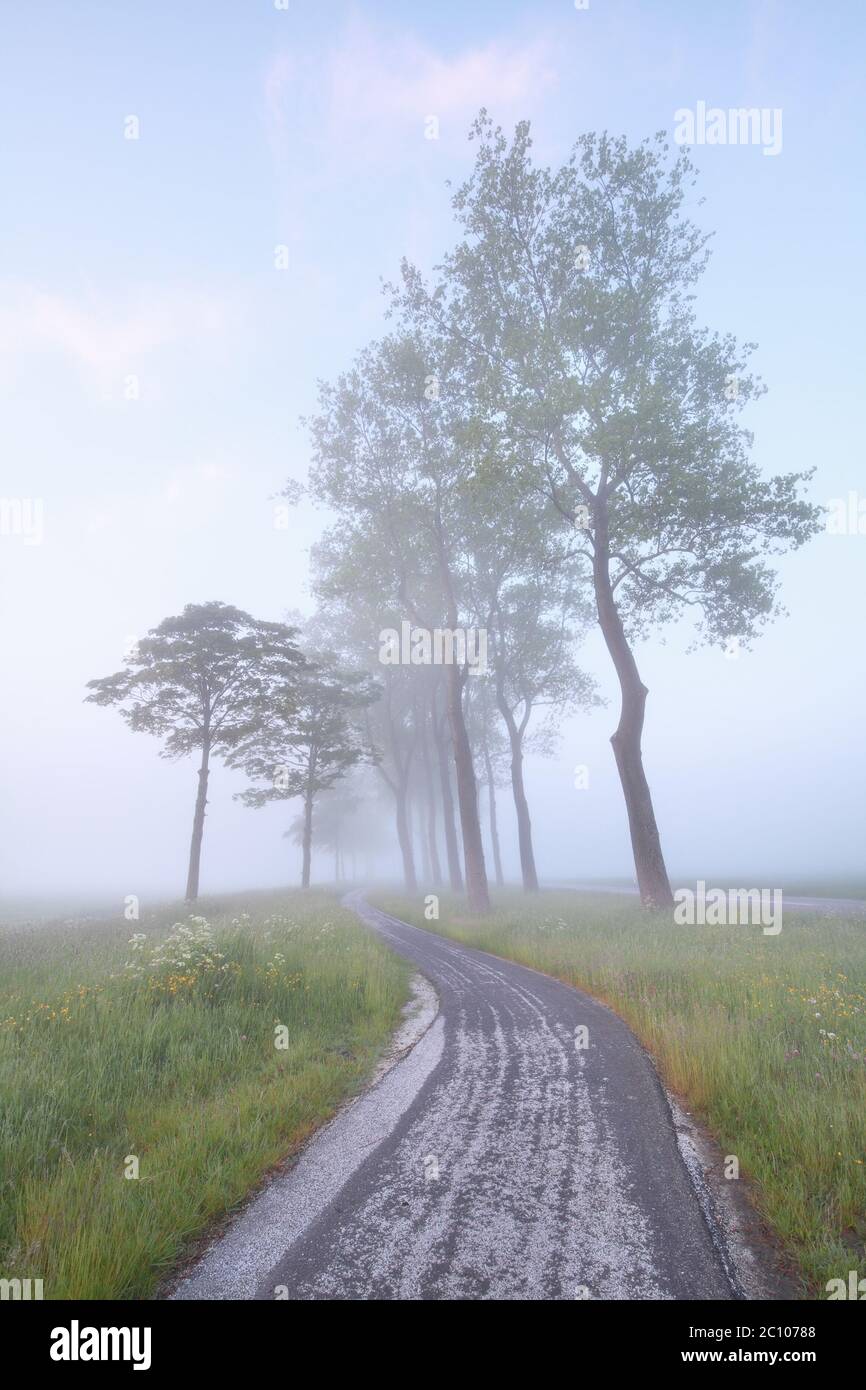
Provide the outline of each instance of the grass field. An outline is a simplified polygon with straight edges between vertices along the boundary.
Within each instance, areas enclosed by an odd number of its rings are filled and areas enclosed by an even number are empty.
[[[203,902],[192,920],[175,906],[136,922],[82,919],[0,927],[0,1277],[43,1279],[44,1298],[147,1298],[200,1232],[242,1199],[269,1168],[291,1151],[365,1081],[397,1021],[408,992],[407,969],[326,894],[283,894]]]
[[[441,896],[439,922],[425,922],[420,902],[378,893],[373,900],[398,917],[551,974],[600,998],[625,1018],[653,1055],[664,1078],[715,1135],[724,1155],[736,1155],[758,1206],[800,1271],[806,1295],[826,1297],[825,1284],[855,1269],[866,1278],[866,922],[787,912],[779,936],[765,937],[758,926],[676,927],[667,914],[649,913],[634,902],[613,896],[547,892],[531,899],[515,893],[499,894],[492,918],[467,918],[463,901]]]

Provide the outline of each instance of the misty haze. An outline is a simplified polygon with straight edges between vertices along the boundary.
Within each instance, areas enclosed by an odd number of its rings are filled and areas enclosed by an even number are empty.
[[[696,1305],[661,1324],[672,1365],[709,1337],[741,1359],[828,1359],[816,1302],[866,1298],[866,903],[862,628],[866,495],[860,440],[863,184],[844,133],[859,128],[864,20],[857,5],[740,0],[716,10],[634,0],[419,6],[231,1],[65,6],[6,13],[1,142],[7,205],[0,327],[4,438],[0,517],[5,714],[0,933],[0,1298],[67,1302],[78,1322],[51,1331],[51,1361],[120,1360],[151,1370],[179,1334],[156,1304],[181,1301],[576,1300]],[[768,1318],[745,1302],[808,1300],[796,1358],[747,1334]],[[146,1302],[154,1342],[102,1335],[91,1300]]]

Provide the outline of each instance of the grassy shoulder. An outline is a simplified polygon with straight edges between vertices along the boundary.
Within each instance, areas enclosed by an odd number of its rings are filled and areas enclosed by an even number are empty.
[[[328,894],[282,894],[202,901],[192,919],[175,905],[134,922],[106,918],[0,927],[0,1277],[42,1279],[46,1299],[147,1298],[203,1230],[239,1202],[271,1166],[300,1145],[367,1078],[398,1020],[408,993],[408,970]]]
[[[375,902],[394,915],[478,948],[518,961],[586,990],[618,1011],[652,1053],[664,1078],[715,1135],[725,1155],[735,1155],[760,1210],[799,1268],[807,1295],[825,1297],[826,1282],[856,1269],[866,1277],[866,926],[860,921],[787,913],[779,936],[765,937],[758,926],[676,927],[667,914],[651,913],[621,897],[548,891],[530,899],[516,892],[499,894],[490,918],[468,918],[463,900],[440,896],[440,920],[425,921],[422,901],[377,893]]]

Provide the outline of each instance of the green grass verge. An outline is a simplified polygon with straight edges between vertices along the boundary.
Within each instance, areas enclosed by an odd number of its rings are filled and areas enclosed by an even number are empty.
[[[146,1298],[199,1234],[240,1201],[271,1166],[294,1149],[365,1081],[396,1024],[408,993],[408,969],[327,894],[282,894],[203,902],[193,922],[174,906],[138,922],[84,919],[0,929],[0,1277],[42,1278],[45,1299]],[[128,1155],[138,1158],[138,1178],[126,1178]]]
[[[668,914],[649,913],[634,902],[612,896],[547,892],[531,899],[517,893],[500,894],[490,918],[467,918],[464,901],[441,896],[439,922],[426,922],[420,902],[378,893],[373,900],[396,916],[484,950],[518,961],[588,991],[617,1010],[652,1053],[664,1078],[715,1135],[724,1154],[736,1155],[760,1210],[802,1273],[804,1293],[824,1298],[826,1282],[856,1269],[866,1278],[866,923],[786,912],[781,934],[771,938],[752,926],[676,927]]]

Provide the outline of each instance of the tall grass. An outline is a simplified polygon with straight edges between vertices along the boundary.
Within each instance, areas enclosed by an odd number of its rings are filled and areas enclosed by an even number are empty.
[[[42,1278],[46,1298],[145,1298],[183,1254],[191,1239],[239,1202],[268,1168],[293,1149],[363,1082],[396,1022],[407,993],[406,968],[326,894],[252,898],[248,914],[239,903],[206,903],[199,920],[179,919],[177,909],[159,912],[140,924],[114,920],[31,925],[0,934],[0,1277]]]
[[[788,911],[779,937],[768,937],[753,926],[675,926],[668,914],[650,913],[631,901],[607,896],[547,892],[536,898],[502,894],[490,919],[467,918],[461,901],[442,897],[439,922],[426,922],[416,902],[393,898],[381,904],[396,915],[482,949],[505,956],[583,988],[610,1005],[625,1018],[656,1059],[664,1078],[715,1133],[724,1154],[736,1155],[757,1204],[801,1270],[804,1292],[824,1297],[826,1282],[856,1269],[866,1278],[866,923]]]

